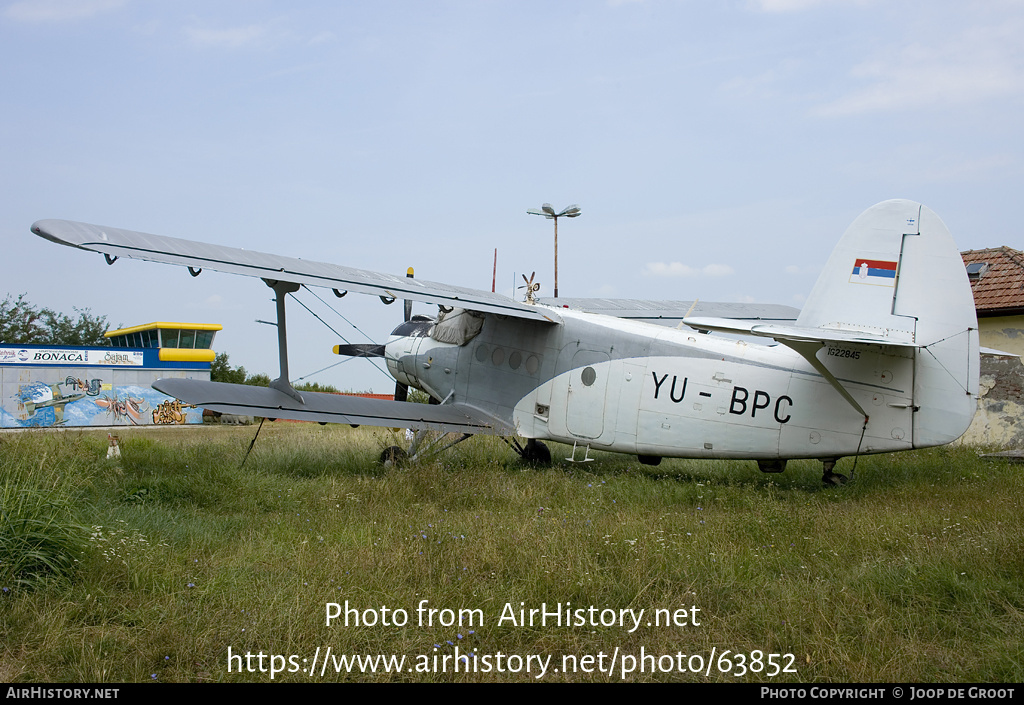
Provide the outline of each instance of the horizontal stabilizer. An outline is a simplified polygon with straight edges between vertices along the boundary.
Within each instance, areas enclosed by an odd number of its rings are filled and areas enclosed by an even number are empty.
[[[915,348],[914,342],[862,331],[792,325],[762,324],[752,321],[736,321],[706,317],[684,318],[684,323],[696,329],[771,338],[792,349],[806,359],[861,416],[867,419],[869,415],[855,399],[848,388],[835,376],[817,356],[817,352],[825,344],[874,344]]]
[[[902,337],[891,337],[863,331],[828,328],[819,328],[791,325],[764,324],[753,321],[743,321],[706,317],[687,317],[683,322],[694,329],[771,338],[783,343],[790,342],[810,342],[860,344],[875,344],[906,347],[915,347],[915,343]]]
[[[1004,357],[1022,357],[1017,353],[991,348],[981,347],[979,352],[984,355]]]
[[[190,404],[221,413],[317,422],[404,428],[477,434],[510,435],[515,431],[505,423],[469,406],[457,404],[434,405],[391,401],[336,394],[301,392],[303,403],[277,390],[263,387],[184,379],[158,379],[152,386],[162,392]]]

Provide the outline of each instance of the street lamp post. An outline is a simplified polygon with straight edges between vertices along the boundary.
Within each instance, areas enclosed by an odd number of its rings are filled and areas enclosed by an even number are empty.
[[[526,212],[530,214],[544,216],[545,218],[554,220],[554,298],[558,298],[558,255],[557,232],[557,218],[564,217],[575,218],[582,214],[579,206],[574,204],[566,207],[560,212],[556,213],[551,204],[545,203],[540,210],[534,209],[530,209]]]

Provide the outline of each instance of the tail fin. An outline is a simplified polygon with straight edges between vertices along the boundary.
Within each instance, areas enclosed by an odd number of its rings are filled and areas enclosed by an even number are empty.
[[[916,348],[913,391],[914,417],[913,445],[918,448],[955,441],[968,427],[976,410],[979,370],[979,343],[974,302],[963,261],[949,231],[935,213],[920,204],[905,200],[891,200],[876,205],[861,214],[845,232],[823,271],[797,321],[797,327],[833,329],[871,334],[901,345],[911,344]]]

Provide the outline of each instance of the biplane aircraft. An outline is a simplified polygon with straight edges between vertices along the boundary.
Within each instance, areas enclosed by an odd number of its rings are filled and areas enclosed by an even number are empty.
[[[907,200],[890,200],[869,208],[846,230],[795,320],[785,315],[752,316],[739,305],[694,310],[689,304],[631,302],[645,314],[621,318],[609,300],[540,302],[531,283],[523,303],[495,293],[321,263],[63,220],[38,220],[31,231],[54,242],[104,254],[108,265],[123,257],[187,266],[194,277],[205,269],[259,277],[276,292],[281,375],[266,388],[184,379],[159,379],[153,387],[186,402],[219,412],[278,418],[417,429],[411,454],[427,430],[462,434],[454,443],[473,434],[500,434],[528,461],[550,460],[544,440],[573,445],[573,460],[589,460],[590,449],[633,454],[643,463],[656,464],[664,457],[752,459],[766,472],[782,472],[788,459],[813,458],[823,461],[823,482],[838,484],[846,479],[832,470],[840,457],[942,445],[961,437],[974,416],[979,380],[979,342],[973,298],[961,257],[947,228],[931,209]],[[407,301],[405,319],[383,345],[338,345],[339,354],[383,357],[397,383],[396,402],[296,391],[288,380],[285,298],[300,287],[327,287],[340,297],[351,291]],[[408,302],[415,300],[439,306],[436,317],[411,316]],[[432,405],[402,401],[409,386],[427,393]],[[678,327],[652,324],[651,320],[681,322]]]

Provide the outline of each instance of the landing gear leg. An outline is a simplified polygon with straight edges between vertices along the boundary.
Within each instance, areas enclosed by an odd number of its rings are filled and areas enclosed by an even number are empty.
[[[827,486],[840,486],[845,484],[849,479],[844,475],[832,472],[839,458],[830,458],[828,459],[823,459],[823,471],[822,482]]]

